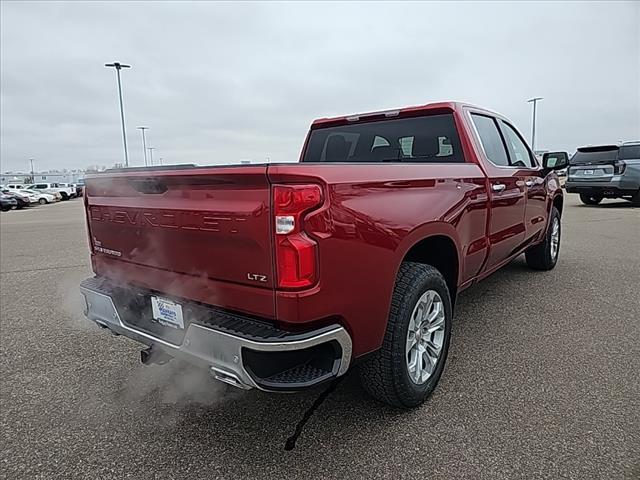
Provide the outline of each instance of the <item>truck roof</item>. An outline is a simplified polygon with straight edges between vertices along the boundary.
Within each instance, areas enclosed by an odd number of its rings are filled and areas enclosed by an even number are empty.
[[[443,102],[437,102],[420,105],[377,111],[355,114],[332,117],[321,118],[317,119],[312,122],[311,129],[344,124],[367,119],[387,118],[411,116],[417,116],[424,113],[436,113],[440,111],[445,112],[460,111],[463,107],[467,107],[493,114],[496,113],[481,107],[467,103],[451,101],[445,101]]]

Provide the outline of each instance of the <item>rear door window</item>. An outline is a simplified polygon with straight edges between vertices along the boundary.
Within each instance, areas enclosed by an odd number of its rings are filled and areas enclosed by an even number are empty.
[[[358,162],[439,163],[465,162],[454,119],[452,114],[439,114],[410,118],[388,119],[315,129],[311,131],[303,162]]]
[[[471,114],[472,119],[481,141],[482,146],[486,156],[494,164],[500,166],[509,166],[509,161],[503,140],[494,119],[485,115],[475,114]]]
[[[516,130],[509,124],[499,119],[499,123],[501,127],[510,156],[510,163],[512,166],[523,167],[534,167],[536,164],[532,154],[524,141]]]

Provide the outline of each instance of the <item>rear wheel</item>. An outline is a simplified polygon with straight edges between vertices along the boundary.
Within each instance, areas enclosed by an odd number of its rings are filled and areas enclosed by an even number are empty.
[[[635,195],[631,198],[631,201],[634,206],[640,206],[640,190],[637,191]]]
[[[586,194],[582,193],[584,194],[580,194],[580,198],[583,203],[587,205],[596,205],[600,203],[604,197],[590,194]]]
[[[449,291],[441,273],[431,266],[412,262],[404,262],[401,266],[396,282],[386,331],[382,347],[359,367],[362,386],[375,398],[390,405],[402,408],[416,407],[425,401],[435,388],[443,371],[448,351],[451,331],[452,307]]]
[[[44,198],[40,198],[38,201],[39,204],[41,205],[45,205],[47,202],[48,201]]]
[[[61,192],[62,200],[68,200],[69,198],[68,194],[65,192]]]
[[[559,255],[561,232],[560,212],[554,207],[552,207],[550,223],[545,236],[545,240],[542,243],[529,248],[525,253],[526,260],[529,267],[539,270],[550,270],[554,268],[557,262]]]

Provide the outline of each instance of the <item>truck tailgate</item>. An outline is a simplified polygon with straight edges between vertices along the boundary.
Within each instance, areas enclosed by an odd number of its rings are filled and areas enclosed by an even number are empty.
[[[219,306],[233,306],[233,291],[242,299],[241,290],[262,290],[260,308],[241,308],[256,314],[273,316],[273,264],[271,244],[270,189],[265,166],[241,166],[237,167],[203,167],[172,170],[127,172],[96,175],[87,179],[85,199],[95,273],[130,283],[143,283],[147,288],[200,301],[214,298]],[[218,295],[224,290],[230,295]]]

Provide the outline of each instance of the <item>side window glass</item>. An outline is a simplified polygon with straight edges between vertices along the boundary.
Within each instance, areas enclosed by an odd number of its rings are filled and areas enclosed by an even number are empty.
[[[475,114],[471,114],[472,119],[481,141],[482,146],[486,156],[493,164],[500,166],[509,166],[509,160],[500,134],[494,119],[483,115]]]
[[[413,136],[409,136],[407,137],[403,137],[399,138],[399,143],[402,154],[403,157],[408,158],[412,156],[413,144],[414,138]]]
[[[390,146],[389,141],[383,137],[379,136],[376,135],[373,142],[371,149],[372,150],[378,147],[385,146]]]
[[[524,142],[512,126],[500,120],[501,127],[504,134],[508,149],[510,153],[511,161],[511,165],[521,167],[533,167],[535,164],[528,148]]]
[[[453,155],[453,150],[452,146],[451,141],[448,137],[444,136],[438,136],[439,151],[437,157],[449,156]]]

